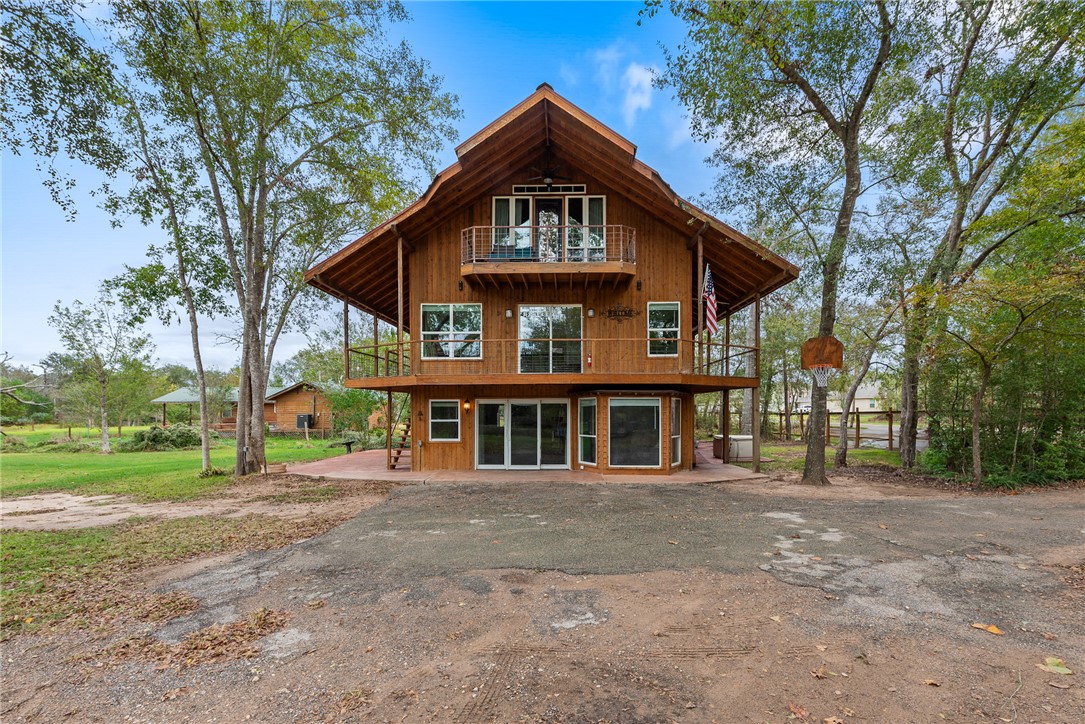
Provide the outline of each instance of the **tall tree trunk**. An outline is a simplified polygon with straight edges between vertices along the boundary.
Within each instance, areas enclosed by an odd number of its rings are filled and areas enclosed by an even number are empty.
[[[790,441],[792,436],[791,406],[789,371],[787,356],[785,353],[782,360],[783,382],[784,416],[784,437],[785,441]]]
[[[982,470],[981,437],[981,417],[983,401],[992,371],[989,363],[981,362],[982,369],[980,385],[973,396],[972,401],[972,453],[973,483],[978,486],[982,484],[983,477]]]
[[[106,454],[111,452],[109,439],[107,409],[107,392],[108,380],[104,374],[99,374],[97,377],[99,388],[99,405],[100,421],[101,443],[101,453]]]
[[[901,400],[901,415],[898,442],[902,467],[909,469],[915,466],[917,459],[918,401],[920,366],[919,358],[922,342],[912,326],[917,323],[914,316],[906,327],[902,367]]]
[[[241,476],[249,473],[248,464],[248,453],[250,446],[250,437],[251,390],[249,381],[248,348],[243,346],[237,394],[235,429],[236,450],[235,455],[235,474]]]

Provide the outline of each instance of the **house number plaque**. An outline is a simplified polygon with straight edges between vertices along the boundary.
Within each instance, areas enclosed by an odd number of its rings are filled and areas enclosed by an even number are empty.
[[[620,323],[624,321],[640,314],[639,310],[635,310],[629,306],[623,305],[616,305],[605,310],[606,318]]]

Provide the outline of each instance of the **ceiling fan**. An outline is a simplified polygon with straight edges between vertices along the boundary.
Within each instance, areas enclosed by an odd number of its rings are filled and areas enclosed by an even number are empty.
[[[572,181],[571,177],[561,175],[557,172],[561,169],[561,165],[555,166],[552,162],[550,144],[546,145],[546,157],[545,162],[542,168],[532,167],[530,169],[539,175],[527,179],[530,181],[541,180],[546,186],[549,191],[553,184],[556,180]]]

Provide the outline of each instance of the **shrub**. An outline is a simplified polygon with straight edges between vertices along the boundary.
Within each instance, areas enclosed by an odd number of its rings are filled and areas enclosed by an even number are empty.
[[[8,435],[1,438],[0,441],[0,449],[7,452],[25,452],[28,448],[26,441],[21,437],[12,435]]]
[[[118,444],[118,450],[125,452],[162,451],[199,447],[201,442],[199,428],[183,424],[177,424],[166,428],[152,426],[146,430],[136,431],[131,440]]]

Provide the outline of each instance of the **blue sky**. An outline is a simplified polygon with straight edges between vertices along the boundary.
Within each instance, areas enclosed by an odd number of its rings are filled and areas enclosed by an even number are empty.
[[[665,92],[650,87],[651,72],[664,66],[660,42],[672,49],[682,38],[683,28],[666,12],[637,26],[640,3],[614,2],[591,3],[407,2],[412,21],[392,28],[393,37],[404,37],[445,81],[445,87],[458,95],[464,115],[458,126],[462,141],[516,104],[543,82],[636,144],[639,158],[657,170],[680,195],[693,200],[710,189],[716,172],[703,162],[713,149],[691,139],[683,110]],[[78,184],[74,197],[79,211],[76,221],[69,223],[43,187],[32,157],[15,157],[3,152],[0,258],[2,265],[2,324],[0,346],[22,364],[33,363],[62,347],[46,320],[55,301],[91,300],[100,281],[144,260],[145,250],[162,234],[157,227],[143,227],[133,218],[116,230],[90,193],[102,180],[93,170],[70,166]],[[147,326],[157,345],[158,360],[191,365],[191,347],[186,326],[164,328],[156,324]],[[205,363],[222,369],[234,365],[237,353],[232,344],[218,339],[230,326],[205,322],[202,341]],[[275,357],[282,362],[305,344],[301,334],[283,337]],[[449,165],[455,158],[451,142],[440,158],[439,168]]]

